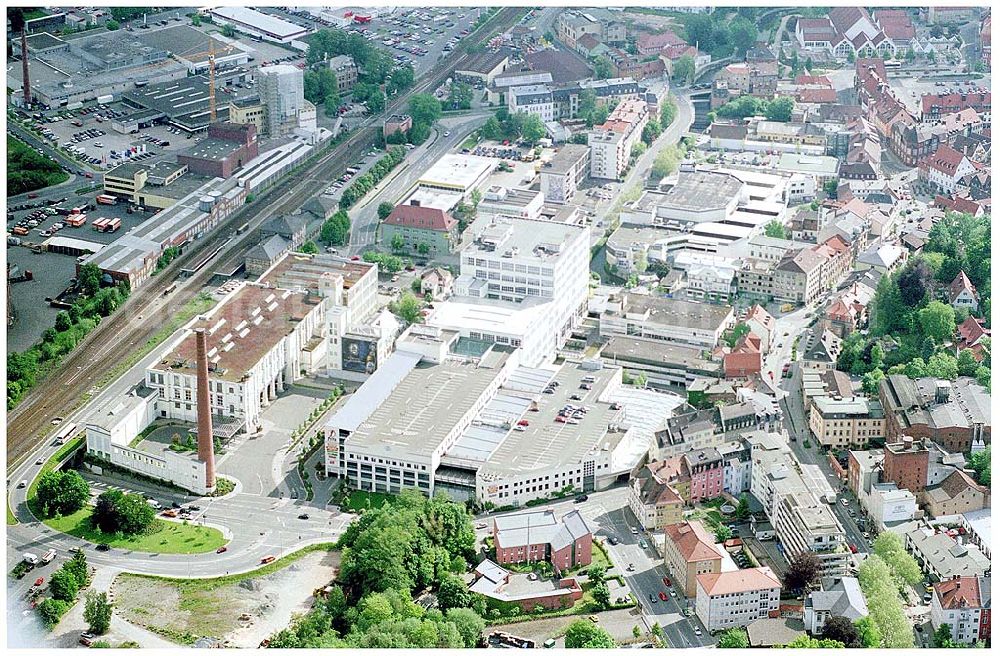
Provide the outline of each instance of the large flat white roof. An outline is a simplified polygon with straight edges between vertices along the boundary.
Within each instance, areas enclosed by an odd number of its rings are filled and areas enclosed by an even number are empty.
[[[460,188],[467,191],[486,177],[493,168],[495,164],[493,160],[473,155],[457,154],[450,153],[443,156],[429,168],[418,180],[418,185],[440,186],[447,188]]]
[[[427,320],[428,325],[453,330],[465,330],[519,336],[523,336],[536,325],[538,320],[548,307],[549,303],[523,304],[515,305],[510,303],[485,300],[479,301],[474,299],[460,300],[452,299],[436,304],[434,312]]]
[[[357,392],[351,395],[344,404],[327,422],[328,428],[343,429],[353,432],[375,412],[388,398],[400,382],[414,369],[421,359],[419,354],[402,351],[396,351],[387,357]]]
[[[308,34],[310,30],[289,22],[247,7],[227,6],[212,9],[211,13],[225,19],[234,21],[278,38],[288,38]]]

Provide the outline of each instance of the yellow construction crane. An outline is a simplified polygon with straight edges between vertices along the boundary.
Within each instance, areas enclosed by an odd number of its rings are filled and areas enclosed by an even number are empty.
[[[214,40],[209,36],[208,50],[194,53],[183,53],[182,56],[186,59],[193,61],[197,58],[203,55],[207,55],[208,59],[209,87],[208,91],[209,103],[210,123],[216,122],[216,109],[215,96],[216,92],[215,85],[215,61],[216,53]]]

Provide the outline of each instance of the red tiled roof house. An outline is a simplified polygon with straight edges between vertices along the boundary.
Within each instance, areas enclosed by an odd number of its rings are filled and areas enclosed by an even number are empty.
[[[452,252],[459,242],[458,221],[448,213],[440,209],[411,204],[396,206],[383,222],[381,228],[381,241],[384,247],[397,251],[401,251],[423,255],[432,255]]]

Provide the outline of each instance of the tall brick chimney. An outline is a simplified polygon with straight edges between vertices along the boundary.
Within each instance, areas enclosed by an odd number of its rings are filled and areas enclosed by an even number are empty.
[[[21,35],[22,76],[23,78],[23,91],[25,107],[30,107],[31,103],[31,91],[29,70],[28,51],[26,36],[26,27],[23,27]]]
[[[198,429],[198,458],[205,463],[206,471],[206,487],[211,488],[215,487],[215,469],[213,435],[210,398],[207,346],[207,337],[204,329],[197,329],[196,334],[197,360],[197,407]]]

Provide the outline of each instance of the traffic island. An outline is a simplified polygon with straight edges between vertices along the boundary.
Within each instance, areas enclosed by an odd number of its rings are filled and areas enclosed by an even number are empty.
[[[96,544],[106,544],[110,547],[142,552],[168,554],[195,554],[212,552],[226,544],[227,540],[221,531],[215,528],[187,523],[169,522],[159,519],[155,521],[150,531],[142,535],[126,536],[120,533],[107,533],[94,526],[92,520],[93,507],[88,506],[70,515],[50,518],[42,520],[46,525],[53,529]]]

